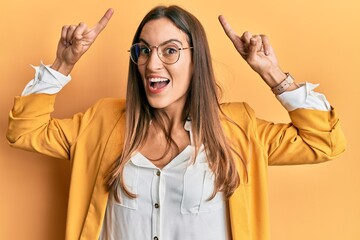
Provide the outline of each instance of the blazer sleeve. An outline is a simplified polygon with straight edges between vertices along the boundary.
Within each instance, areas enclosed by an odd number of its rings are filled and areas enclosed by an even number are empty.
[[[32,95],[20,97],[15,97],[15,100],[13,108],[9,114],[9,118],[7,134],[6,136],[10,145],[14,147],[30,151],[38,152],[52,157],[64,159],[70,159],[70,151],[71,147],[79,135],[86,127],[93,116],[94,108],[90,108],[85,114],[79,113],[68,119],[54,119],[50,116],[54,109],[54,104],[56,95],[42,94],[32,94]]]
[[[291,123],[285,124],[276,124],[253,117],[254,128],[259,142],[267,153],[269,165],[285,165],[304,164],[319,163],[333,159],[339,156],[345,150],[346,144],[346,140],[340,125],[341,124],[334,108],[330,111],[325,111],[305,109],[299,109],[289,112]],[[255,116],[247,105],[246,107],[251,116]]]

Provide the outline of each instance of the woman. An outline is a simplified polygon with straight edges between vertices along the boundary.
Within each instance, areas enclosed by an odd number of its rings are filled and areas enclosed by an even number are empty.
[[[92,28],[88,28],[83,22],[76,26],[63,26],[55,62],[49,67],[41,65],[37,70],[35,78],[26,87],[21,97],[16,97],[14,108],[10,113],[9,127],[7,137],[12,146],[45,154],[55,157],[70,159],[72,170],[67,221],[66,239],[268,239],[267,165],[318,163],[332,159],[344,151],[345,141],[336,114],[323,95],[313,92],[311,84],[295,84],[291,75],[284,73],[278,65],[276,57],[267,37],[246,32],[241,37],[237,36],[223,17],[219,18],[221,25],[239,53],[273,91],[289,112],[292,124],[275,124],[256,118],[251,108],[245,103],[220,104],[205,33],[199,21],[188,12],[177,6],[164,7],[160,6],[153,9],[146,15],[136,31],[131,48],[126,100],[104,99],[84,113],[75,114],[71,119],[54,119],[50,118],[56,94],[69,80],[68,76],[76,63],[88,49],[111,18],[113,10],[108,10],[102,19]]]

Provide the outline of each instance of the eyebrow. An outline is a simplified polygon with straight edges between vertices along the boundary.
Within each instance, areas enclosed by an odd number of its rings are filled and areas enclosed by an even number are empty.
[[[171,42],[176,42],[180,43],[181,47],[183,44],[180,40],[176,39],[170,39],[168,40],[163,42],[158,45],[165,44]],[[139,38],[139,42],[142,42],[149,46],[150,46],[150,44],[142,38]]]

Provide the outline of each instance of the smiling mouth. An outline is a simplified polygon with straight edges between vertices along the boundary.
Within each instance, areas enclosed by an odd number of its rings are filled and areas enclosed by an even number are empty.
[[[155,89],[161,89],[167,86],[170,82],[170,80],[165,78],[151,78],[150,80],[149,78],[150,84],[150,88]]]

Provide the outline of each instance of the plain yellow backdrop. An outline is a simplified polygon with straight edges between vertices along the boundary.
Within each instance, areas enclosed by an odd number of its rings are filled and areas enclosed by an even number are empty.
[[[339,113],[348,142],[348,149],[338,160],[319,165],[283,167],[269,167],[271,230],[272,239],[283,240],[325,239],[330,240],[360,240],[360,164],[359,150],[360,86],[360,60],[360,0],[300,0],[260,0],[256,1],[226,0],[219,1],[199,0],[170,1],[74,0],[51,1],[39,0],[13,0],[0,2],[0,92],[0,239],[5,240],[59,240],[64,238],[67,199],[70,174],[68,162],[10,148],[5,139],[8,113],[12,106],[14,96],[20,94],[24,86],[33,76],[34,72],[29,64],[38,65],[41,61],[50,65],[54,59],[61,28],[63,24],[76,24],[83,21],[91,25],[95,24],[109,6],[115,9],[115,14],[108,26],[91,49],[78,64],[72,74],[73,80],[57,97],[55,117],[68,117],[79,111],[83,111],[98,99],[104,97],[124,97],[129,57],[127,51],[137,25],[147,11],[159,4],[178,4],[193,13],[203,24],[207,32],[217,77],[224,90],[224,101],[246,101],[255,109],[259,117],[277,122],[289,122],[289,117],[268,88],[239,56],[223,32],[216,16],[224,14],[234,29],[240,34],[244,31],[267,34],[278,56],[282,70],[291,72],[298,81],[306,81],[322,84],[316,90],[326,93],[327,98]]]

